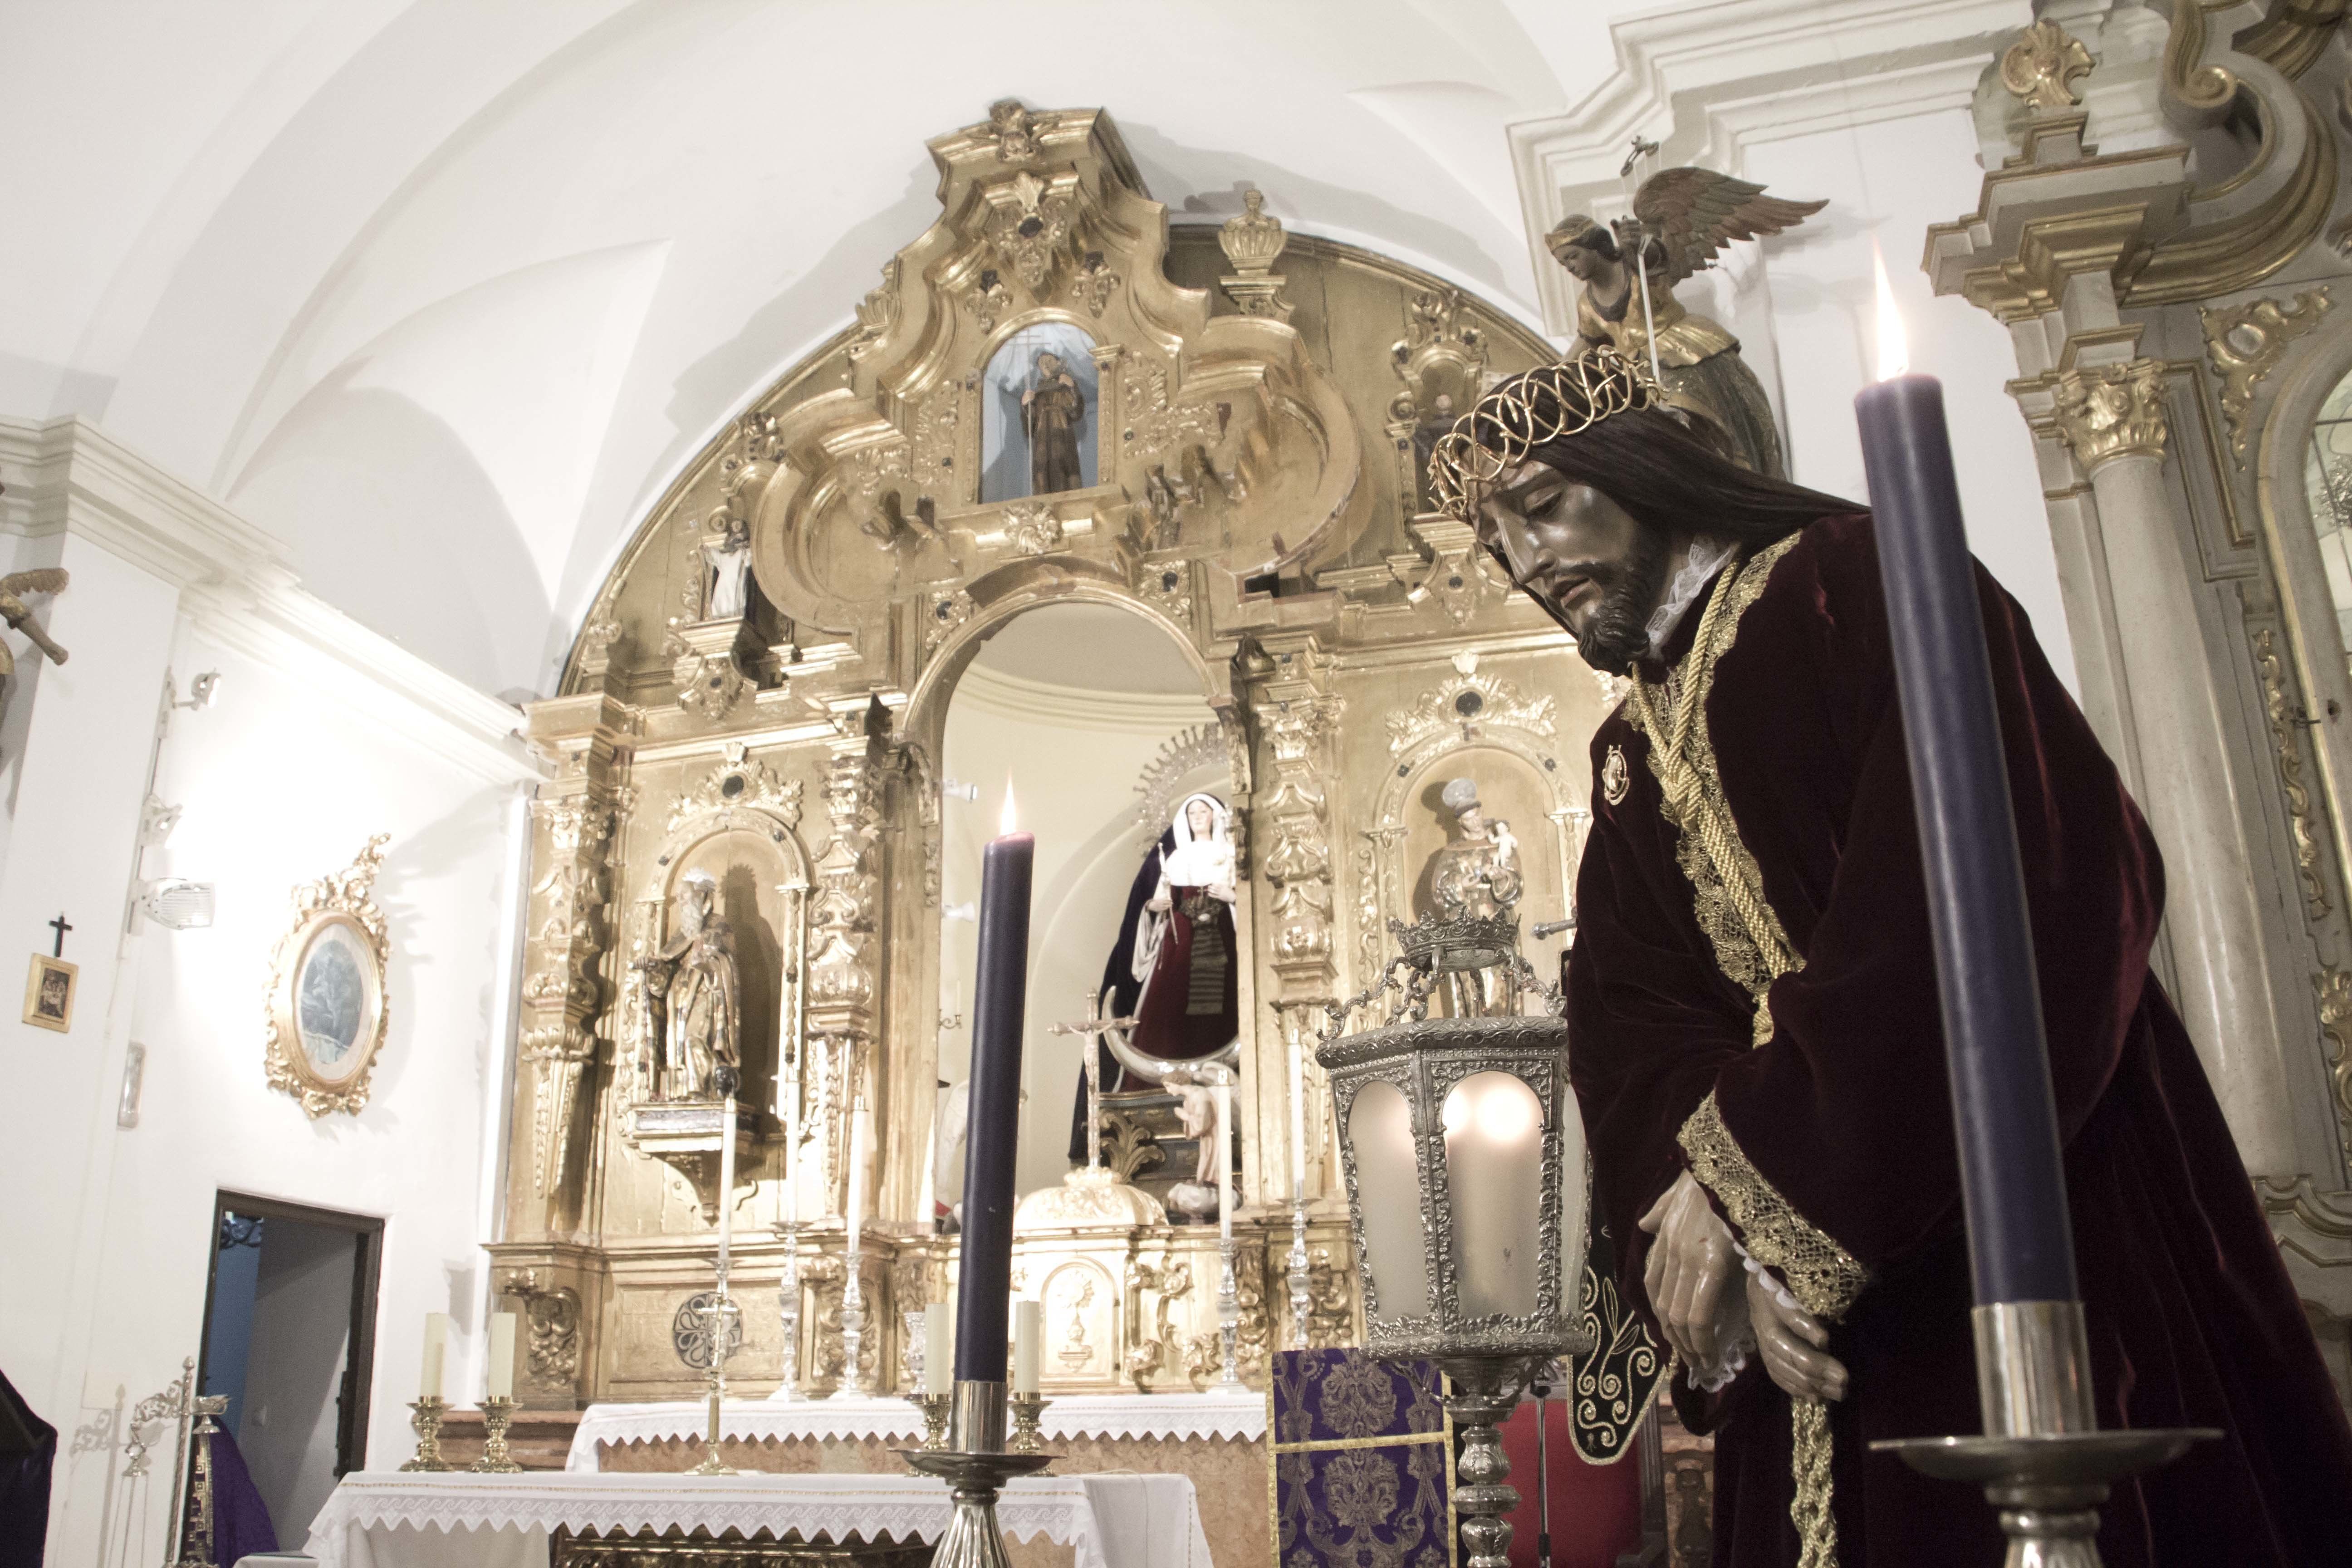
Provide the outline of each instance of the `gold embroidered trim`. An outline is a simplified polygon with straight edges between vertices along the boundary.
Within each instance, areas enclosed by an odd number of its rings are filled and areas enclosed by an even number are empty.
[[[1651,685],[1636,677],[1626,705],[1630,721],[1648,737],[1647,760],[1661,790],[1662,814],[1678,830],[1677,864],[1694,888],[1694,912],[1725,974],[1750,994],[1756,1009],[1753,1041],[1759,1046],[1771,1037],[1772,1022],[1763,998],[1774,978],[1802,966],[1780,922],[1763,895],[1760,868],[1740,837],[1724,793],[1704,713],[1718,659],[1735,642],[1739,620],[1763,592],[1774,565],[1797,542],[1793,533],[1765,548],[1719,578],[1692,647],[1664,688],[1671,720],[1661,722]]]
[[[1745,1236],[1748,1251],[1759,1264],[1777,1269],[1805,1310],[1828,1321],[1841,1321],[1869,1280],[1867,1268],[1843,1247],[1811,1223],[1749,1163],[1721,1119],[1715,1095],[1711,1091],[1679,1131],[1679,1142],[1690,1159],[1693,1173],[1720,1202]]]

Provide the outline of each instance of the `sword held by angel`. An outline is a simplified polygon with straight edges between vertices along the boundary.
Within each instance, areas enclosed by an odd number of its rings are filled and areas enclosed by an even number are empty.
[[[1690,310],[1674,297],[1673,287],[1713,264],[1727,244],[1781,233],[1828,205],[1766,195],[1762,185],[1702,168],[1685,166],[1662,170],[1644,180],[1633,195],[1633,215],[1613,228],[1583,213],[1568,215],[1545,236],[1549,252],[1580,283],[1572,357],[1606,343],[1637,364],[1654,365],[1669,399],[1713,423],[1734,460],[1760,474],[1786,477],[1780,441],[1763,387],[1739,355],[1739,342],[1718,322]],[[1635,274],[1629,253],[1638,247],[1647,276]]]

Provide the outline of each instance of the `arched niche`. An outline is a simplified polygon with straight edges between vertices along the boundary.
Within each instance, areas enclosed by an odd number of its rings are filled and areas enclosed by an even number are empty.
[[[656,950],[668,938],[680,885],[690,873],[708,874],[718,887],[715,909],[733,928],[740,996],[742,1080],[737,1099],[781,1119],[784,1112],[782,1077],[787,1065],[783,1042],[798,1042],[804,1030],[804,997],[801,982],[805,962],[810,860],[796,834],[797,791],[788,800],[762,806],[721,806],[684,815],[673,825],[655,862],[653,884],[641,902],[639,929],[631,957]],[[760,787],[743,769],[759,767],[739,762],[723,768],[704,784],[706,793],[719,793],[735,782],[741,795]]]
[[[1216,690],[1197,652],[1172,621],[1125,594],[1083,577],[1031,578],[986,602],[940,651],[908,706],[905,727],[929,738],[949,786],[942,809],[940,915],[931,930],[940,976],[939,1077],[954,1083],[967,1077],[977,931],[965,909],[978,900],[981,848],[997,832],[1009,773],[1023,825],[1040,828],[1030,925],[1029,1023],[1024,1044],[1024,1103],[1017,1190],[1024,1194],[1060,1184],[1085,1057],[1078,1037],[1051,1033],[1053,1025],[1081,1019],[1118,935],[1130,889],[1160,828],[1138,815],[1175,782],[1202,784],[1236,805],[1223,728],[1211,702]],[[1155,656],[1160,687],[1147,698],[1086,683],[1107,676],[1071,659],[1065,680],[1015,678],[990,659],[992,641],[1079,616],[1099,640]],[[951,1204],[960,1168],[951,1160],[942,1164],[938,1196]],[[1246,895],[1235,913],[1242,951],[1251,951]],[[1242,967],[1244,1034],[1248,1035],[1251,977]]]
[[[2321,898],[2336,903],[2339,886],[2317,855],[2321,842],[2332,837],[2337,867],[2352,864],[2352,830],[2347,827],[2347,805],[2352,803],[2352,533],[2344,526],[2352,493],[2332,501],[2315,482],[2315,470],[2352,475],[2352,426],[2335,426],[2335,418],[2352,418],[2352,317],[2339,312],[2288,351],[2278,370],[2278,388],[2263,426],[2256,461],[2258,511],[2278,586],[2284,646],[2261,628],[2252,632],[2254,656],[2273,719],[2273,736],[2286,779],[2298,859]],[[2297,777],[2303,766],[2292,721],[2306,718],[2327,821],[2315,821],[2310,787]],[[2323,429],[2339,432],[2340,453],[2317,444]]]
[[[991,349],[980,376],[981,435],[978,501],[984,504],[1087,489],[1100,481],[1103,397],[1095,337],[1073,320],[1056,313],[1024,319]]]

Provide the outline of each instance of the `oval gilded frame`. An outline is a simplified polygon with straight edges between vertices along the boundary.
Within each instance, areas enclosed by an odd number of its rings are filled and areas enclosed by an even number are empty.
[[[372,900],[372,887],[389,835],[376,835],[345,870],[294,889],[295,923],[274,949],[267,1010],[267,1068],[269,1085],[296,1098],[312,1119],[334,1112],[357,1115],[369,1099],[373,1070],[388,1030],[387,973],[389,949],[386,921]],[[358,1026],[341,1061],[321,1066],[306,1042],[300,1010],[302,978],[320,944],[336,932],[345,933],[358,958],[362,994]]]

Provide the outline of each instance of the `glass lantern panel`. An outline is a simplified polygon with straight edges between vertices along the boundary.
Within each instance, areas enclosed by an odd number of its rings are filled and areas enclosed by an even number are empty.
[[[1442,1108],[1447,1153],[1456,1306],[1465,1317],[1531,1314],[1538,1310],[1540,1237],[1542,1106],[1526,1082],[1507,1072],[1490,1070],[1472,1074],[1452,1088]]]
[[[1562,1272],[1560,1310],[1572,1318],[1580,1309],[1582,1277],[1590,1248],[1591,1189],[1589,1175],[1589,1159],[1584,1123],[1573,1089],[1570,1089],[1562,1121],[1559,1147],[1559,1229]]]
[[[1376,1079],[1360,1087],[1350,1108],[1347,1135],[1355,1158],[1358,1212],[1372,1287],[1373,1316],[1383,1321],[1426,1316],[1431,1310],[1419,1182],[1408,1100],[1394,1084]]]

